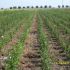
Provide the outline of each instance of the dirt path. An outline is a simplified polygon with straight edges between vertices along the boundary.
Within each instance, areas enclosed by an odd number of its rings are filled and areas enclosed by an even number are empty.
[[[35,16],[34,21],[31,27],[30,32],[25,42],[24,48],[25,46],[24,51],[20,60],[19,69],[17,70],[41,70],[41,58],[39,49],[40,45],[39,46],[38,38],[37,25],[37,18]]]
[[[16,45],[18,42],[21,35],[23,31],[23,25],[21,25],[19,29],[14,36],[11,41],[7,43],[8,44],[4,46],[0,51],[0,70],[4,70],[4,62],[7,58],[7,56],[8,56],[10,51],[12,50],[12,46]]]
[[[47,36],[49,45],[48,44],[49,51],[49,55],[52,60],[53,63],[52,64],[51,70],[70,70],[70,67],[69,62],[70,62],[66,55],[66,54],[62,48],[61,47],[59,43],[56,38],[57,37],[53,37],[51,33],[51,31],[50,33],[48,26],[47,28],[45,24],[43,27],[43,28],[46,35]]]

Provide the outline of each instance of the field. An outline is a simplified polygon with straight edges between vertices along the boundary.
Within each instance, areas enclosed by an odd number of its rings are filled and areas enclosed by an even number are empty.
[[[70,9],[38,9],[34,10],[30,9],[31,10],[8,10],[0,11],[0,70],[70,70]]]

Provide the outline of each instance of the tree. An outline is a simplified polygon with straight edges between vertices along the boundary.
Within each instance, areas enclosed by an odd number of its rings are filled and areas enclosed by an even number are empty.
[[[45,5],[44,8],[47,8],[47,5]]]
[[[23,8],[25,8],[24,6]]]
[[[49,4],[49,8],[52,8],[51,4],[50,6]]]
[[[58,9],[59,8],[62,6],[58,5]]]
[[[43,6],[40,6],[40,8],[43,8]]]
[[[35,8],[33,6],[30,8]]]
[[[35,7],[38,8],[38,6]]]
[[[12,9],[12,7],[9,8]]]
[[[28,5],[27,8],[30,8]]]
[[[3,8],[0,9],[3,10]]]
[[[21,6],[18,6],[18,9],[21,9]]]
[[[66,5],[66,9],[67,8],[70,6]]]
[[[13,9],[16,9],[18,7],[14,6]]]
[[[62,5],[62,8],[64,8],[64,5]]]

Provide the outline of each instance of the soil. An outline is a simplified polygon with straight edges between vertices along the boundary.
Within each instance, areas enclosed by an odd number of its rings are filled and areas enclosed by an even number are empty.
[[[38,39],[38,29],[37,31],[38,28],[37,17],[35,16],[32,26],[31,26],[29,34],[26,40],[25,39],[24,49],[22,54],[20,58],[17,70],[42,70],[42,61],[40,51],[40,45]],[[57,39],[57,38],[52,36],[51,32],[50,32],[48,27],[45,25],[43,25],[43,30],[46,35],[46,36],[48,40],[48,47],[49,53],[48,53],[50,57],[51,61],[52,59],[51,70],[70,70],[70,64],[65,64],[62,62],[70,62],[70,61],[67,57],[67,55],[64,50],[60,45],[60,44]],[[19,40],[21,33],[22,35],[23,30],[23,26],[21,24],[21,28],[20,26],[18,33],[17,31],[15,35],[13,39],[12,37],[12,39],[8,44],[7,42],[7,46],[6,44],[1,50],[0,55],[0,70],[5,70],[4,66],[4,62],[7,58],[7,56],[12,49],[13,51],[12,46],[17,44]],[[45,20],[45,17],[44,18]]]
[[[41,70],[42,63],[41,62],[40,49],[39,50],[40,46],[38,39],[37,25],[37,19],[35,15],[34,21],[30,29],[30,32],[26,40],[25,39],[25,43],[24,48],[25,46],[23,53],[21,57],[20,62],[18,66],[19,67],[18,70]]]
[[[60,45],[60,44],[57,39],[57,38],[52,36],[51,32],[50,32],[48,27],[45,25],[43,25],[43,30],[45,33],[48,40],[48,45],[49,43],[48,47],[50,59],[52,60],[51,70],[70,70],[70,62],[69,64],[70,61],[67,56],[67,55],[64,50]],[[45,24],[45,23],[44,22],[44,24]],[[68,62],[68,63],[67,64],[67,62]]]

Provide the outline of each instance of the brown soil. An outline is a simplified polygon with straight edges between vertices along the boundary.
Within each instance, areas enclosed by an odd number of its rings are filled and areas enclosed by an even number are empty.
[[[56,37],[52,37],[52,35],[49,30],[47,26],[46,28],[45,24],[43,27],[44,31],[47,36],[49,45],[48,45],[50,60],[51,58],[52,62],[51,70],[70,70],[70,64],[65,64],[62,62],[69,62],[69,59],[67,57],[66,53],[65,53],[63,48],[61,47],[59,42],[57,41]],[[58,64],[58,62],[59,62],[59,63]]]
[[[18,43],[21,33],[22,35],[23,29],[23,25],[21,25],[18,31],[17,33],[16,31],[16,33],[10,42],[6,43],[8,44],[4,46],[0,51],[0,70],[4,70],[4,62],[7,58],[7,56],[8,56],[10,51],[13,50],[12,46],[16,45]]]
[[[39,48],[40,46],[38,40],[37,26],[37,19],[35,16],[34,21],[31,27],[30,32],[25,42],[24,49],[24,51],[21,57],[20,62],[18,66],[19,67],[18,70],[41,70],[41,64],[42,66],[41,62],[41,58]]]

